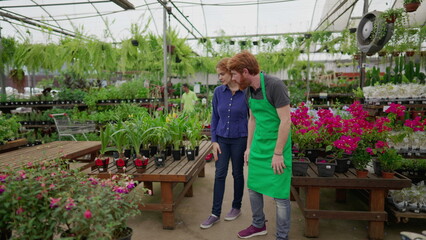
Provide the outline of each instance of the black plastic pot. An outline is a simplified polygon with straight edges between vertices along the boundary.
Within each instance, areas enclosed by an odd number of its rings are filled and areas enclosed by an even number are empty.
[[[149,147],[150,151],[150,156],[154,156],[156,153],[157,155],[158,147],[156,146],[151,146]]]
[[[292,163],[292,172],[293,176],[305,176],[307,175],[307,171],[310,163],[310,160],[306,157],[294,157]]]
[[[181,151],[179,150],[172,150],[172,154],[173,158],[176,162],[176,160],[181,160]]]
[[[195,160],[195,150],[193,149],[188,149],[184,152],[186,152],[186,155],[189,161]]]
[[[346,173],[348,170],[351,162],[349,158],[336,158],[337,166],[336,164],[335,172],[338,173]]]
[[[382,172],[381,163],[377,160],[373,160],[373,165],[374,173],[378,176],[382,176]]]
[[[335,170],[335,169],[337,165],[336,161],[334,159],[334,162],[329,162],[328,163],[329,159],[325,159],[320,157],[318,159],[317,157],[316,163],[318,172],[318,176],[323,177],[330,177],[334,176]],[[324,162],[321,161],[326,161]]]
[[[198,156],[199,154],[199,146],[195,146],[195,147],[194,151],[195,149],[194,153],[195,151],[195,156]]]

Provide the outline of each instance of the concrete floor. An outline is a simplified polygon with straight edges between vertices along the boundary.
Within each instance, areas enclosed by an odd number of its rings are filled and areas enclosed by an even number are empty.
[[[175,212],[176,228],[173,230],[163,230],[162,225],[161,212],[145,212],[141,215],[128,220],[128,225],[134,229],[132,240],[166,240],[170,239],[177,240],[234,240],[238,239],[237,232],[247,227],[251,224],[251,213],[247,190],[244,193],[242,209],[242,215],[234,221],[224,221],[223,217],[231,207],[233,188],[233,184],[231,172],[229,171],[227,179],[226,188],[222,211],[222,220],[209,229],[202,229],[198,226],[208,217],[211,212],[213,184],[214,180],[214,161],[206,164],[205,170],[206,176],[203,178],[198,178],[193,185],[194,196],[190,198],[184,198],[177,207]],[[367,239],[367,234],[368,222],[362,221],[332,220],[320,220],[320,235],[318,240],[362,240]],[[426,219],[410,219],[408,223],[398,223],[390,222],[385,225],[385,240],[395,240],[400,239],[399,231],[410,231],[419,233],[423,230],[426,230]],[[353,210],[362,209],[366,209],[367,206],[359,199],[355,193],[350,192],[348,195],[348,202],[343,204],[334,202],[334,191],[330,190],[321,191],[322,196],[321,207],[326,208],[347,209],[349,208]],[[305,222],[296,202],[292,202],[292,206],[290,239],[295,240],[310,239],[303,236]],[[269,197],[265,197],[265,213],[268,220],[267,227],[268,234],[265,236],[259,236],[251,239],[266,240],[275,240],[275,204],[273,199]],[[159,197],[159,184],[154,184],[154,190],[157,194],[153,196],[147,196],[145,200],[147,203]]]

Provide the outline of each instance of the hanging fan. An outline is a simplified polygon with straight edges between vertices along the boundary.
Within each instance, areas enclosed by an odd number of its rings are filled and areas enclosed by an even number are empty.
[[[375,53],[381,50],[390,39],[393,35],[394,25],[393,23],[388,23],[382,18],[380,16],[382,12],[377,11],[373,11],[365,14],[362,18],[358,26],[357,31],[357,40],[360,51],[370,55]]]

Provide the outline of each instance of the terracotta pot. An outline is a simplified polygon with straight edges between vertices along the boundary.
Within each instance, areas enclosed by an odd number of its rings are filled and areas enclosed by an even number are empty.
[[[406,12],[413,12],[417,10],[417,9],[420,5],[420,3],[416,2],[412,2],[414,3],[410,3],[404,4],[404,8],[406,9]]]
[[[395,173],[393,172],[388,172],[382,171],[382,176],[383,178],[390,179],[394,177]]]
[[[415,52],[413,51],[406,51],[405,55],[408,57],[410,57],[414,56]]]
[[[388,16],[390,17],[386,18],[386,22],[389,23],[394,23],[396,20],[396,16]]]
[[[357,178],[367,178],[368,174],[368,171],[366,170],[356,170],[356,174]]]

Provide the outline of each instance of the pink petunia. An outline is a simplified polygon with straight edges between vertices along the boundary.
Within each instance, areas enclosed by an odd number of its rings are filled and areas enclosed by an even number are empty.
[[[5,182],[7,177],[8,177],[8,175],[2,174],[0,174],[0,182]]]
[[[92,214],[90,210],[86,210],[84,213],[84,217],[87,219],[88,219],[92,218]]]
[[[0,185],[0,193],[1,195],[4,191],[5,193],[6,187],[5,185]]]
[[[70,198],[68,198],[66,203],[65,208],[66,210],[70,210],[77,205],[75,203],[74,200],[75,199]]]
[[[24,212],[24,209],[21,207],[16,210],[16,214],[19,215]]]

